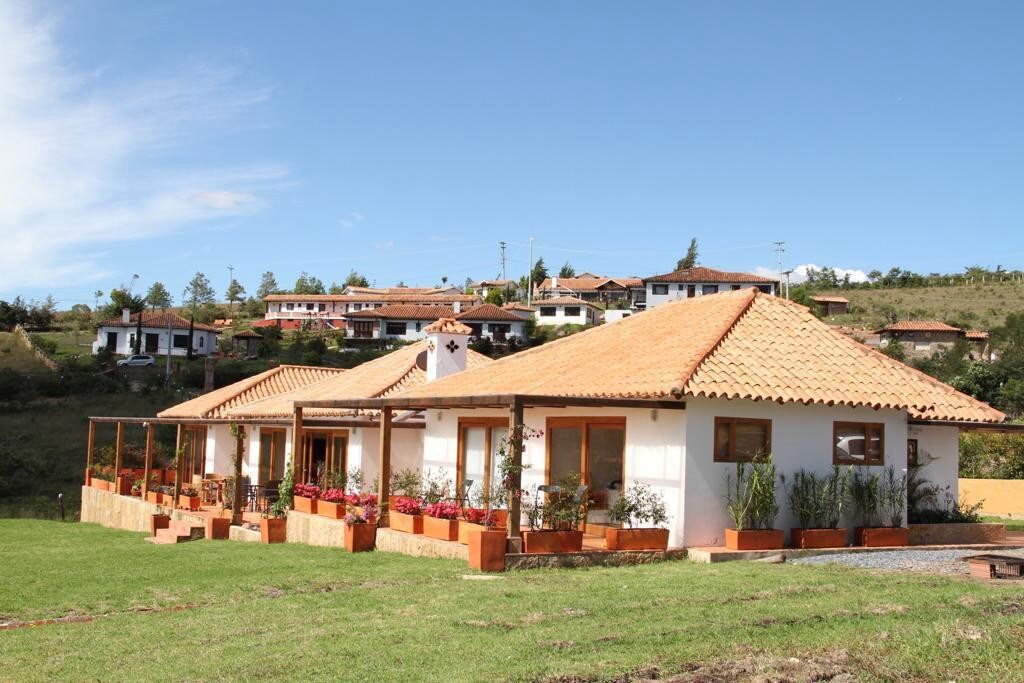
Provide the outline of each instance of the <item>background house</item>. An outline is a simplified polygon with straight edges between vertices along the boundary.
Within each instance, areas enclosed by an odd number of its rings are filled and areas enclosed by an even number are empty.
[[[642,279],[645,287],[646,308],[650,309],[667,302],[682,299],[693,298],[705,295],[748,288],[755,288],[762,292],[774,295],[778,293],[778,282],[773,279],[753,274],[721,271],[701,266],[690,268]]]
[[[507,279],[495,279],[493,280],[484,280],[470,283],[469,288],[472,294],[477,295],[486,300],[488,294],[495,290],[499,291],[506,300],[512,296],[518,297],[519,293],[519,288],[516,281]]]
[[[131,314],[125,308],[121,317],[104,321],[99,324],[96,338],[92,345],[92,354],[97,354],[100,348],[109,348],[114,354],[129,355],[134,353],[135,340],[140,316],[142,321],[140,353],[165,355],[184,356],[188,353],[189,320],[173,313],[146,312]],[[209,355],[217,352],[217,336],[219,332],[215,327],[196,322],[193,327],[193,352],[200,355]]]
[[[810,298],[814,303],[820,315],[828,317],[847,314],[849,311],[849,300],[843,297],[833,296],[814,296]]]
[[[496,343],[505,343],[514,338],[522,339],[524,335],[524,318],[514,311],[505,309],[492,304],[485,303],[467,310],[455,315],[455,319],[472,330],[471,337],[480,338],[486,338]]]
[[[964,335],[962,330],[940,321],[908,320],[890,324],[877,331],[880,336],[880,345],[885,346],[893,342],[903,343],[906,351],[918,354],[929,354],[935,351],[953,346]]]
[[[345,294],[304,295],[300,294],[272,294],[264,298],[266,309],[264,321],[256,326],[276,325],[286,329],[293,329],[305,324],[321,325],[333,329],[345,329],[345,314],[397,304],[414,305],[433,305],[468,308],[482,303],[482,299],[475,295],[467,295],[448,288],[441,290],[433,288],[393,288],[378,290],[367,288],[348,287]]]
[[[574,297],[588,302],[610,304],[614,302],[622,302],[632,305],[634,299],[642,287],[642,280],[638,278],[610,278],[585,274],[584,276],[568,277],[548,277],[535,287],[535,295],[537,299],[543,299],[561,297]]]
[[[601,309],[593,303],[572,297],[565,296],[537,301],[535,305],[536,311],[536,325],[562,325],[566,324],[585,325],[595,325],[599,323],[601,316]]]

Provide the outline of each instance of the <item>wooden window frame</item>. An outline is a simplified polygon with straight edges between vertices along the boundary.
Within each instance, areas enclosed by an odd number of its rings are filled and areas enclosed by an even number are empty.
[[[769,454],[772,452],[772,420],[763,418],[731,417],[721,417],[715,416],[714,421],[713,444],[713,461],[726,463],[747,462],[754,462],[755,456],[745,456],[741,458],[736,455],[736,424],[754,424],[766,427],[766,438],[765,452]],[[729,453],[724,457],[719,455],[718,439],[719,427],[725,424],[729,425]]]
[[[658,283],[656,284],[652,283],[652,296],[663,296],[668,295],[669,289],[669,284],[664,284]]]
[[[539,317],[557,317],[557,307],[549,306],[539,306]]]
[[[570,306],[568,307],[564,307],[564,317],[579,317],[582,313],[582,306]]]
[[[270,452],[267,456],[268,462],[268,481],[273,480],[274,469],[280,460],[283,469],[286,462],[285,451],[287,448],[287,429],[281,428],[259,427],[258,441],[259,447],[259,454],[257,464],[257,478],[258,480],[264,457],[263,448],[263,436],[270,436]],[[280,453],[277,452],[275,436],[278,434],[285,435],[285,444]]]
[[[885,466],[885,423],[878,423],[855,421],[834,421],[832,441],[833,464],[842,465]],[[865,446],[864,461],[839,457],[837,453],[837,433],[840,428],[863,428],[864,432]],[[879,454],[877,460],[868,460],[867,448],[870,430],[877,430],[879,438]]]
[[[315,437],[322,436],[326,438],[325,465],[326,471],[340,471],[344,479],[347,479],[348,451],[350,444],[350,435],[348,429],[304,427],[302,431],[300,446],[301,450],[301,459],[298,464],[295,481],[308,482],[311,475],[313,460],[313,442]],[[338,454],[334,453],[334,442],[335,438],[344,438],[344,451],[341,455],[341,466],[338,470]],[[334,465],[333,469],[330,465]]]
[[[385,321],[385,334],[389,336],[404,336],[408,334],[408,321]],[[402,326],[402,332],[392,332],[390,328],[393,326],[398,326]]]
[[[562,427],[581,427],[582,437],[580,470],[581,484],[590,487],[589,465],[590,427],[620,428],[623,434],[622,469],[620,480],[625,487],[626,475],[627,419],[623,416],[581,416],[577,417],[548,417],[546,421],[545,442],[545,483],[552,484],[551,477],[552,429]]]
[[[916,438],[907,438],[907,467],[917,467],[920,463],[920,459],[919,440]]]
[[[493,448],[493,433],[495,429],[509,430],[509,419],[502,417],[477,417],[469,418],[462,417],[458,418],[457,445],[456,486],[460,492],[465,476],[465,447],[464,428],[485,428],[484,475],[482,485],[485,491],[491,491],[491,474],[493,467],[491,460]]]

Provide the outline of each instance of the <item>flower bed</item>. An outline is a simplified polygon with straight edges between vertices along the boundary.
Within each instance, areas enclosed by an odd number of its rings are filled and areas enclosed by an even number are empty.
[[[317,514],[317,501],[320,496],[320,487],[314,484],[307,483],[305,484],[295,484],[293,488],[293,507],[296,511],[311,514]]]
[[[421,504],[417,499],[402,497],[395,501],[394,511],[389,514],[390,527],[395,530],[415,534],[423,534],[423,520]]]
[[[459,504],[452,502],[441,501],[428,505],[426,509],[426,515],[423,520],[423,535],[441,540],[454,541],[458,540],[459,533],[458,529],[459,525],[458,518],[460,511]]]
[[[337,520],[342,519],[346,512],[347,498],[341,488],[328,488],[319,498],[316,502],[316,512],[318,515]]]

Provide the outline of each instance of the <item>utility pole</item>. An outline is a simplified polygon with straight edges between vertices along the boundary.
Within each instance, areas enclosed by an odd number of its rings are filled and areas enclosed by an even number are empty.
[[[231,290],[234,282],[233,273],[234,268],[233,265],[228,265],[227,267],[229,271],[229,284],[228,289]],[[233,302],[229,299],[229,311],[233,312]]]
[[[506,257],[505,253],[506,249],[506,242],[500,240],[499,245],[500,249],[501,267],[501,276],[503,280],[507,279],[506,270]]]
[[[173,347],[173,343],[172,320],[170,312],[165,312],[167,319],[167,349],[165,375],[165,386],[169,387],[171,379],[171,355]]]
[[[785,283],[784,298],[788,300],[790,293],[790,276],[794,270],[790,269],[785,271],[782,273],[785,277]]]
[[[783,258],[785,250],[785,241],[773,241],[774,249],[778,258],[779,286],[782,287],[782,279],[785,274],[784,271]],[[788,287],[785,298],[788,298]]]
[[[530,235],[529,240],[528,287],[527,296],[527,305],[532,306],[532,287],[533,249],[533,242],[534,238]]]

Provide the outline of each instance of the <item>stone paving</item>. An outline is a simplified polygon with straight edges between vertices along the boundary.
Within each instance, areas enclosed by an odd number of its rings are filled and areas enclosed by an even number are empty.
[[[956,575],[969,575],[969,567],[961,558],[988,552],[995,554],[1024,557],[1024,550],[998,550],[990,551],[963,549],[929,550],[906,549],[868,553],[824,555],[790,559],[790,563],[812,565],[837,564],[862,568],[903,571],[920,571]]]

